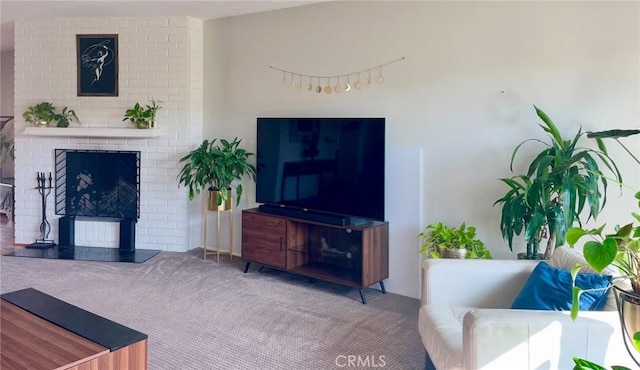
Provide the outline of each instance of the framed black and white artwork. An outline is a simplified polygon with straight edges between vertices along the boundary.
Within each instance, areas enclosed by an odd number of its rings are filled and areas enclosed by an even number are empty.
[[[118,96],[118,34],[99,34],[81,35],[76,35],[77,57],[77,96]]]

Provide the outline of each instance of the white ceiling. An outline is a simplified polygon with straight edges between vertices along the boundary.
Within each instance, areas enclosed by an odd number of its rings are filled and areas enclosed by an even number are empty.
[[[309,4],[331,0],[308,0],[290,1],[286,0],[274,1],[217,0],[199,1],[143,0],[134,1],[118,0],[77,0],[73,1],[51,0],[42,1],[22,0],[0,0],[0,51],[13,50],[14,40],[14,21],[23,18],[58,18],[81,17],[135,17],[142,16],[146,17],[161,16],[188,16],[200,19],[213,19],[267,11]]]

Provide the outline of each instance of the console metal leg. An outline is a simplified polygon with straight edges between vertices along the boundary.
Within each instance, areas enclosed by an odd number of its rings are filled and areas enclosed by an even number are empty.
[[[367,304],[365,296],[364,291],[363,289],[359,289],[360,296],[363,304]]]
[[[386,294],[386,291],[383,281],[380,281],[380,287],[383,294]]]
[[[250,262],[247,262],[244,269],[244,273],[247,273],[250,265]]]

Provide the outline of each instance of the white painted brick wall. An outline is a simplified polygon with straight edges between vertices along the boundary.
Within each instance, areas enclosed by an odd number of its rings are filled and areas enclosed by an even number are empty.
[[[202,140],[203,124],[202,112],[203,96],[202,76],[203,60],[203,29],[201,21],[185,17],[157,18],[84,18],[17,21],[15,27],[15,98],[14,107],[16,114],[16,243],[30,243],[39,237],[39,227],[41,220],[40,197],[35,187],[35,172],[54,172],[53,150],[59,148],[70,149],[141,150],[141,217],[137,224],[136,247],[142,249],[160,249],[170,251],[185,251],[198,245],[199,240],[190,242],[190,228],[200,227],[198,220],[190,220],[191,213],[186,191],[178,186],[176,177],[180,168],[178,160]],[[144,139],[59,138],[24,136],[23,131],[26,124],[21,116],[27,107],[48,100],[60,109],[66,106],[76,111],[84,127],[132,128],[128,122],[122,122],[124,111],[138,102],[145,104],[152,98],[163,101],[164,108],[158,112],[158,125],[166,133],[163,137]],[[118,34],[119,74],[119,97],[77,97],[76,34]],[[76,245],[116,247],[118,242],[118,223],[80,222],[76,226]],[[47,216],[52,226],[50,237],[57,240],[58,217],[54,213],[54,193],[48,199]]]

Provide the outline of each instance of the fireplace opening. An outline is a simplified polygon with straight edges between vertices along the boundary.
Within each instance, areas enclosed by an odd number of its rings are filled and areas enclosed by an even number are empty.
[[[55,211],[56,215],[79,217],[84,219],[97,218],[129,219],[137,221],[140,215],[140,151],[78,150],[63,149],[55,149]]]

